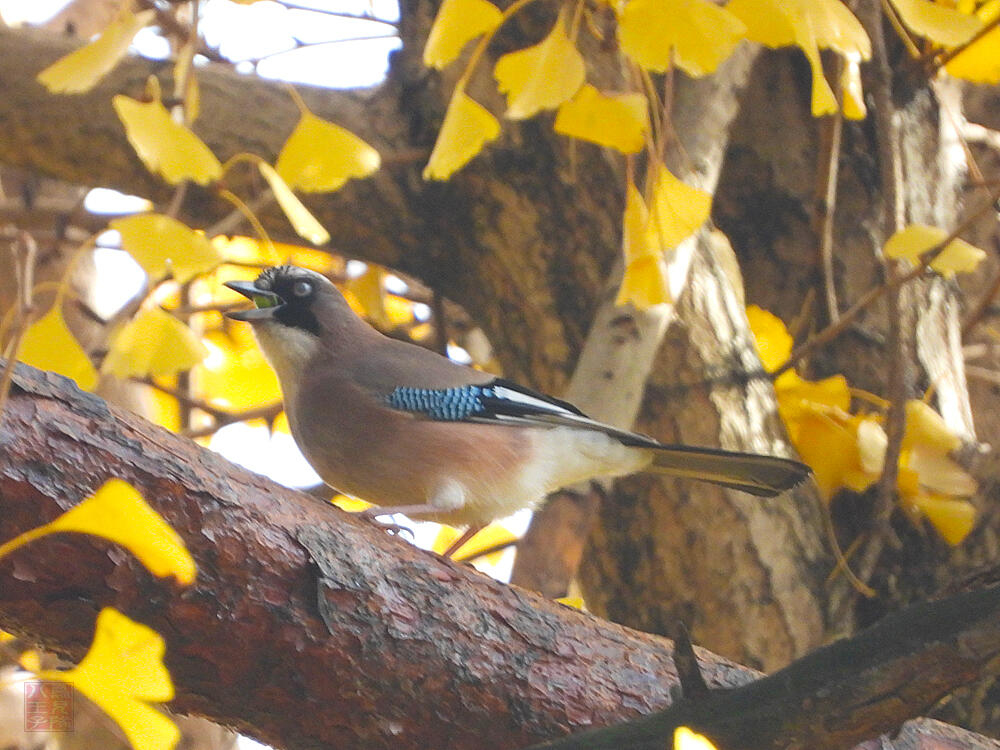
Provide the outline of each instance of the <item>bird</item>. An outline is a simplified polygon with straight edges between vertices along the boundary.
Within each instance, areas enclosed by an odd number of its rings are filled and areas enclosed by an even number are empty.
[[[593,420],[572,404],[454,361],[418,345],[385,336],[358,316],[335,285],[326,276],[305,268],[285,265],[264,269],[254,281],[228,281],[224,285],[253,301],[253,308],[226,312],[229,318],[250,324],[260,349],[278,377],[291,432],[303,454],[325,483],[342,493],[373,503],[372,517],[396,513],[466,528],[445,556],[449,556],[488,523],[526,507],[533,507],[553,491],[588,480],[649,471],[708,482],[763,497],[775,496],[801,483],[810,473],[808,466],[789,458],[662,443],[650,437]]]

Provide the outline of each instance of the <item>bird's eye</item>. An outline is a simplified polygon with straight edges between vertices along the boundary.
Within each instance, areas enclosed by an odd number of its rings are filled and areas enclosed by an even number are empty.
[[[303,280],[299,280],[293,285],[292,292],[294,296],[301,298],[309,297],[313,290],[312,284],[310,282]]]

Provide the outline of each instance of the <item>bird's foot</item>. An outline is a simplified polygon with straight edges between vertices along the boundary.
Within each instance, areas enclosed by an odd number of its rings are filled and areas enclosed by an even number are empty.
[[[411,541],[415,538],[412,528],[398,524],[390,519],[382,520],[382,517],[390,516],[396,512],[392,509],[384,509],[377,506],[373,506],[360,512],[361,516],[380,526],[388,533],[392,535],[408,535]]]

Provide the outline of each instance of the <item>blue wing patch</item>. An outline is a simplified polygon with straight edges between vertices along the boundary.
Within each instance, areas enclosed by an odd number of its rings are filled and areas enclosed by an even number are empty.
[[[419,414],[433,420],[444,421],[459,421],[493,419],[526,418],[534,416],[553,416],[584,417],[580,411],[566,402],[544,396],[501,379],[497,379],[485,385],[470,385],[446,389],[435,389],[408,387],[397,387],[383,399],[386,404],[395,409]]]
[[[471,385],[459,388],[443,389],[431,389],[407,387],[397,387],[384,399],[387,405],[398,410],[422,414],[431,419],[441,421],[462,421],[474,416],[482,415],[485,411],[484,397],[492,397],[491,387]]]

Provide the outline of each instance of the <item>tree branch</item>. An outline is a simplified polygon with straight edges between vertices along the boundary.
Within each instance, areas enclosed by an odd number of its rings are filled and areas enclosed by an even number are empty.
[[[89,537],[68,535],[40,540],[0,563],[0,612],[5,628],[36,639],[62,653],[79,658],[90,641],[93,619],[101,606],[112,605],[159,630],[168,642],[167,661],[179,689],[173,709],[202,714],[284,748],[331,746],[346,748],[519,748],[573,730],[630,719],[666,707],[677,678],[670,641],[629,630],[550,602],[389,537],[378,527],[227,463],[224,459],[79,390],[62,378],[18,365],[0,439],[0,538],[7,538],[55,517],[112,475],[131,481],[184,538],[200,566],[197,584],[182,590],[152,579],[126,552]],[[995,615],[986,617],[979,597],[955,621],[980,623],[956,646],[941,646],[943,621],[929,627],[930,641],[919,637],[925,618],[876,653],[856,646],[847,661],[813,656],[809,684],[852,689],[847,706],[884,705],[874,700],[890,679],[877,668],[883,653],[913,654],[923,676],[889,701],[895,713],[857,711],[873,728],[899,722],[977,672],[1000,648]],[[701,667],[710,687],[731,687],[752,681],[756,674],[701,651]],[[781,680],[758,681],[743,709],[752,717],[776,704],[783,712],[769,720],[788,719],[788,703],[768,692]],[[799,710],[816,727],[827,727],[834,700]]]

